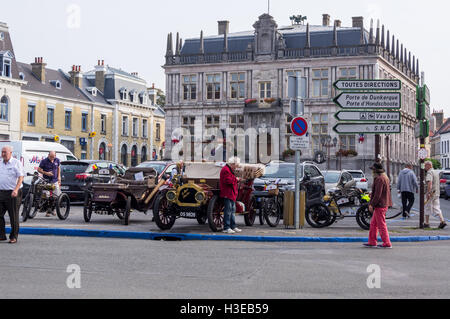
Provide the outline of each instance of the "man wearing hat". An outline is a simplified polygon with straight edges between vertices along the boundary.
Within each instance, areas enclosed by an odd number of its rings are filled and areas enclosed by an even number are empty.
[[[240,159],[236,157],[232,157],[228,162],[221,171],[220,176],[220,195],[224,202],[224,228],[223,232],[229,234],[234,234],[242,231],[236,227],[235,218],[236,206],[236,202],[238,194],[238,186],[239,180],[236,176],[235,170],[239,167],[240,163]]]
[[[390,188],[390,182],[381,163],[377,162],[371,167],[374,179],[372,187],[371,200],[369,204],[369,210],[373,215],[372,217],[369,235],[369,242],[363,246],[372,248],[392,248],[386,222],[386,214],[389,207],[393,207]],[[379,231],[383,244],[377,246],[377,237]]]

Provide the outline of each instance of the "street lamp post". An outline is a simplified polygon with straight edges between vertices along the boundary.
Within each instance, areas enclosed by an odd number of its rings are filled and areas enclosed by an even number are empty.
[[[327,170],[331,169],[330,168],[330,151],[331,147],[336,147],[337,143],[337,138],[335,137],[332,141],[332,137],[330,135],[326,135],[328,136],[321,137],[321,141],[322,147],[326,147],[327,149]]]

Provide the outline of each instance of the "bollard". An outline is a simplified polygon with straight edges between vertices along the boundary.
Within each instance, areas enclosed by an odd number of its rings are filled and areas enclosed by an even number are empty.
[[[284,225],[286,228],[294,226],[294,199],[295,195],[293,191],[286,191],[284,194],[284,203],[283,208],[284,206],[283,213],[283,219]]]

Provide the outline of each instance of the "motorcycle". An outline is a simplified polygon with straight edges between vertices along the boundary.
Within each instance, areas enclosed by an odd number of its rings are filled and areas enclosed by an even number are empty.
[[[354,180],[344,185],[330,190],[324,197],[323,200],[326,207],[322,206],[315,210],[309,211],[306,215],[306,220],[311,227],[318,228],[322,228],[330,226],[340,220],[350,217],[356,218],[358,225],[363,229],[368,230],[370,227],[370,220],[372,215],[369,211],[368,203],[370,202],[370,198],[369,194],[364,192],[360,189],[355,187],[356,183]]]
[[[23,222],[25,222],[29,219],[33,219],[38,212],[45,213],[49,211],[52,211],[56,208],[57,217],[61,220],[65,220],[68,218],[70,210],[70,200],[68,194],[63,193],[59,196],[54,195],[55,186],[46,182],[36,171],[33,177],[28,193],[24,199],[22,212]]]

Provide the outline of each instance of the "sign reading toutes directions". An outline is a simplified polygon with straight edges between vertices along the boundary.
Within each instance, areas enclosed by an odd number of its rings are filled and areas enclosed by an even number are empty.
[[[334,99],[335,104],[344,110],[335,113],[335,118],[340,122],[332,129],[339,134],[396,134],[401,133],[401,115],[400,111],[402,104],[400,92],[392,92],[401,90],[402,84],[400,80],[339,80],[333,84],[337,90],[346,90]]]
[[[352,92],[350,93],[343,93],[336,97],[334,100],[335,103],[342,108],[365,109],[401,109],[401,94],[393,92],[375,93]]]

